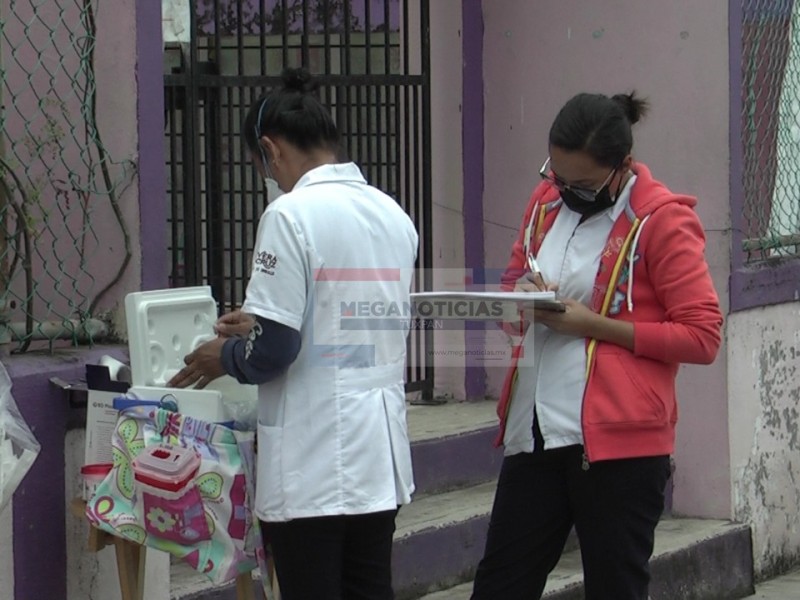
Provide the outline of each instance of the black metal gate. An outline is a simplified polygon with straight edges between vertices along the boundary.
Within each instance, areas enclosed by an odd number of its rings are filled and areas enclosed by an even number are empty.
[[[320,97],[336,118],[349,157],[359,164],[369,182],[394,197],[413,219],[420,234],[418,290],[428,286],[432,264],[431,217],[430,77],[429,0],[192,0],[190,21],[191,43],[167,45],[168,71],[165,75],[166,138],[172,258],[170,281],[172,286],[210,284],[223,312],[237,306],[243,301],[258,220],[265,206],[265,195],[239,134],[242,121],[251,104],[279,80],[282,68],[305,66],[321,81]],[[422,391],[426,399],[433,394],[433,370],[425,348],[432,348],[432,332],[411,332],[407,391]]]

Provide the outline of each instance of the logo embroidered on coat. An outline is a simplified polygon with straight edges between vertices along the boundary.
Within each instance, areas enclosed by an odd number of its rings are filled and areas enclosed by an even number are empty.
[[[277,265],[278,259],[276,255],[265,251],[260,251],[255,258],[255,269],[260,272],[270,275],[274,275],[274,271]]]

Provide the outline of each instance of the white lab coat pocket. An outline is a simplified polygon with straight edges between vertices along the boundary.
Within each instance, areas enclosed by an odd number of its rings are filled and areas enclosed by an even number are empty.
[[[283,486],[282,460],[283,432],[283,427],[267,426],[259,424],[257,430],[257,470],[255,512],[263,520],[285,520],[280,517],[285,508],[285,494]]]
[[[405,399],[401,389],[388,388],[382,392],[393,461],[397,505],[408,504],[411,500],[411,495],[414,491],[412,463],[407,427]]]

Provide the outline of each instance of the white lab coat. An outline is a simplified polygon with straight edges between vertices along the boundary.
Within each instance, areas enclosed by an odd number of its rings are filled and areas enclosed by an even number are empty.
[[[523,340],[524,351],[519,363],[519,375],[510,408],[504,440],[504,455],[508,456],[534,450],[533,429],[533,412],[535,408],[544,441],[544,447],[548,450],[583,443],[581,411],[585,385],[586,338],[556,333],[544,325],[532,323]],[[631,190],[637,178],[634,174],[628,181],[613,208],[595,215],[581,224],[581,215],[565,208],[561,209],[540,247],[538,261],[545,282],[559,285],[559,295],[590,305],[602,253],[607,244],[620,242],[607,240],[614,224],[628,206]]]
[[[414,489],[405,411],[404,371],[410,287],[419,239],[411,220],[393,199],[367,184],[356,165],[351,163],[319,166],[305,174],[291,191],[268,206],[259,225],[252,271],[243,310],[284,324],[301,332],[302,345],[299,355],[284,375],[259,387],[258,461],[255,512],[260,519],[270,522],[329,515],[360,514],[389,510],[409,502]],[[398,317],[388,322],[380,319],[387,311]]]

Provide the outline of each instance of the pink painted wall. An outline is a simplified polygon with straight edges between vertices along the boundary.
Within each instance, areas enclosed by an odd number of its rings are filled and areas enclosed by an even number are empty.
[[[136,70],[144,68],[137,62],[136,13],[140,3],[135,0],[116,0],[113,5],[101,4],[98,20],[98,46],[103,50],[97,54],[98,116],[100,130],[111,155],[117,160],[133,160],[138,166],[140,145],[137,111],[138,93]],[[130,187],[121,199],[123,217],[131,237],[132,258],[123,278],[107,295],[99,309],[117,308],[127,293],[139,290],[141,285],[140,203],[145,204],[146,200],[140,197],[140,182],[138,177],[134,177]],[[105,211],[97,216],[98,228],[104,232],[97,251],[113,254],[117,261],[121,260],[122,246],[119,226],[111,215],[106,204]],[[93,274],[97,270],[98,284],[105,285],[116,272],[119,262],[104,266],[98,256],[92,263]],[[163,173],[140,173],[140,175],[150,178],[164,177]],[[161,222],[154,222],[153,227],[161,227]],[[148,218],[141,218],[141,222],[148,223]]]
[[[484,51],[485,113],[485,185],[484,202],[486,261],[488,268],[504,266],[529,194],[538,180],[537,171],[547,154],[547,134],[553,118],[564,102],[577,92],[590,91],[610,94],[635,89],[652,101],[651,115],[634,129],[636,157],[650,166],[656,176],[675,190],[699,196],[698,211],[708,234],[707,256],[725,308],[729,270],[728,145],[728,25],[727,2],[608,0],[600,4],[576,0],[543,0],[536,2],[493,0],[483,2],[485,25]],[[731,514],[725,349],[712,367],[684,367],[679,378],[680,417],[674,499],[675,512],[701,516],[726,517]],[[490,373],[490,392],[497,393],[501,381],[497,373]]]
[[[75,309],[87,310],[89,304],[120,270],[123,258],[123,244],[120,226],[111,209],[107,195],[93,191],[105,189],[96,146],[88,141],[82,110],[85,99],[86,76],[79,58],[85,38],[78,2],[15,2],[12,12],[8,0],[3,0],[0,10],[6,20],[1,50],[7,81],[2,91],[6,114],[5,156],[28,189],[30,225],[34,240],[33,262],[36,297],[34,311],[37,320],[56,320],[72,316]],[[95,15],[97,26],[94,57],[96,78],[98,128],[110,163],[109,170],[130,236],[133,256],[122,281],[98,304],[98,310],[112,308],[126,292],[138,288],[140,282],[138,230],[139,220],[135,164],[137,150],[135,13],[133,0],[118,0],[113,7],[100,3]],[[18,299],[26,296],[23,273],[18,270],[11,286]],[[15,321],[25,320],[20,300],[10,318]],[[35,145],[44,143],[44,151],[36,152]]]
[[[430,3],[431,55],[431,120],[433,240],[434,289],[440,289],[443,283],[464,267],[463,185],[461,119],[462,83],[461,0],[439,0]],[[436,362],[435,394],[464,399],[464,357],[455,355],[447,358],[439,357]],[[435,346],[437,350],[452,350],[459,354],[464,348],[464,331],[434,331]]]

